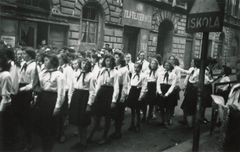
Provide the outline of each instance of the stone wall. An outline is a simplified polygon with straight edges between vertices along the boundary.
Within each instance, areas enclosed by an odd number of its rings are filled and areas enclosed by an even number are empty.
[[[92,47],[96,47],[100,45],[96,45],[90,44],[92,45],[86,45],[80,42],[81,32],[81,24],[82,10],[83,6],[87,4],[89,2],[94,2],[98,3],[103,12],[103,19],[104,29],[102,33],[104,38],[103,43],[109,43],[112,47],[117,48],[123,48],[123,38],[122,40],[123,33],[123,29],[121,25],[122,19],[122,5],[121,1],[115,0],[52,0],[53,4],[53,15],[59,16],[61,17],[68,18],[70,27],[69,26],[68,41],[68,45],[83,49],[91,49]],[[80,46],[83,45],[85,46]]]

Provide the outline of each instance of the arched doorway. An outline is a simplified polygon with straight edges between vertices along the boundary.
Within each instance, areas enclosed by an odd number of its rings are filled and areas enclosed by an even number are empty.
[[[158,36],[157,49],[157,53],[162,55],[163,59],[163,61],[165,60],[171,55],[172,51],[172,47],[173,35],[174,27],[173,23],[169,20],[167,20],[167,19],[163,21],[160,25],[158,31]]]

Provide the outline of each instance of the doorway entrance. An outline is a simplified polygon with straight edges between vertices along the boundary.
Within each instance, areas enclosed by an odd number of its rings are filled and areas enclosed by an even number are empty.
[[[135,27],[125,26],[124,27],[123,39],[124,47],[124,52],[126,53],[130,53],[132,56],[132,61],[135,62],[136,60],[137,46],[139,34],[139,30],[141,29]]]
[[[35,48],[36,46],[36,42],[37,28],[37,24],[32,22],[20,22],[20,41],[19,39],[20,45],[25,46],[30,46]]]
[[[167,58],[171,55],[172,51],[172,47],[173,35],[174,27],[172,22],[168,20],[164,20],[160,25],[159,27],[158,34],[157,51],[158,54],[161,54],[162,58],[163,56],[163,61],[167,60]]]

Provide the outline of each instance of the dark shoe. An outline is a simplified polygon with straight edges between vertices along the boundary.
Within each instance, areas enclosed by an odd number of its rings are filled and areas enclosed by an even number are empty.
[[[30,152],[31,151],[33,147],[32,144],[28,144],[28,146],[27,144],[23,150],[23,152]]]
[[[64,135],[59,138],[59,143],[64,143],[66,140],[66,136]]]
[[[93,138],[88,138],[87,141],[88,144],[90,144],[94,143],[92,139]]]
[[[140,126],[138,126],[137,128],[136,126],[135,132],[138,133],[140,132]]]
[[[109,136],[111,137],[109,138],[114,139],[119,139],[123,136],[121,135],[123,134],[115,132]]]
[[[185,126],[186,125],[188,125],[188,122],[184,120],[181,120],[177,122],[179,122],[179,123]]]
[[[173,123],[173,122],[172,119],[168,120],[168,124],[170,127]]]
[[[208,124],[209,122],[205,117],[201,122],[204,124]]]
[[[128,131],[135,131],[136,129],[136,127],[134,126],[130,126],[128,129]]]
[[[102,139],[97,143],[100,145],[104,145],[108,143],[110,141],[108,139],[104,138]]]
[[[145,123],[146,122],[146,118],[143,117],[141,121],[143,122],[141,123]]]
[[[87,148],[87,145],[83,145],[83,144],[79,142],[77,143],[70,147],[72,148],[69,149],[74,150],[81,150],[79,149],[83,150]]]

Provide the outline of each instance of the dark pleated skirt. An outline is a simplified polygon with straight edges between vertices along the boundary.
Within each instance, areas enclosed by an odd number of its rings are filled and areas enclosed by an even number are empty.
[[[224,146],[224,151],[239,152],[240,150],[240,139],[239,141],[240,135],[240,111],[236,110],[232,108],[230,108],[229,118],[227,123],[224,142],[223,148]]]
[[[15,118],[12,108],[12,105],[8,105],[4,111],[0,112],[0,151],[3,150],[11,149],[14,143],[14,139],[16,136],[16,130],[17,132]],[[0,104],[2,99],[2,98],[0,95]]]
[[[173,96],[175,97],[174,106],[177,106],[178,105],[178,101],[180,98],[180,90],[181,90],[179,86],[176,86],[173,91]]]
[[[174,107],[176,98],[172,92],[168,97],[164,97],[160,96],[158,98],[158,104],[160,107],[161,108],[170,108]],[[166,84],[160,84],[161,90],[163,94],[167,93],[167,92],[171,86],[172,85]]]
[[[62,116],[66,116],[68,113],[68,90],[67,92],[66,90],[65,95],[64,101],[61,107],[60,115]]]
[[[204,108],[208,107],[212,107],[212,100],[211,96],[212,92],[212,85],[210,84],[206,84],[208,85],[204,85],[203,94],[203,107],[206,107]]]
[[[94,115],[99,116],[110,116],[111,112],[111,105],[112,101],[113,93],[114,90],[112,86],[101,86],[101,87],[97,93],[96,98],[95,96],[95,100],[92,107],[92,111]]]
[[[181,107],[186,115],[191,115],[195,114],[196,110],[197,100],[197,86],[195,86],[191,83],[188,83],[185,91],[185,96],[182,104]]]
[[[156,90],[156,82],[148,82],[147,86],[148,90],[146,97],[146,100],[147,104],[152,105],[156,105],[157,101]]]
[[[32,95],[32,91],[21,91],[23,92],[18,92],[14,97],[13,95],[12,102],[12,107],[14,112],[16,116],[19,121],[22,121],[30,119],[31,106],[31,102],[33,99]],[[19,88],[22,87],[26,86],[28,84],[19,84]]]
[[[81,90],[75,89],[73,93],[70,106],[69,115],[69,120],[71,124],[78,126],[87,126],[89,125],[91,120],[90,119],[90,114],[86,112],[86,108],[88,103],[89,95],[89,91],[87,90]]]
[[[117,101],[118,103],[120,101],[122,93],[123,85],[119,85],[119,95]]]
[[[131,86],[131,88],[126,102],[126,106],[132,108],[140,108],[140,102],[138,101],[139,95],[140,97],[141,88],[138,88],[134,86]]]
[[[36,125],[38,131],[40,131],[40,134],[43,135],[50,135],[54,133],[55,121],[53,114],[55,107],[57,98],[57,94],[56,92],[42,91],[43,92],[39,93],[36,105],[34,110],[35,122],[34,124]]]

